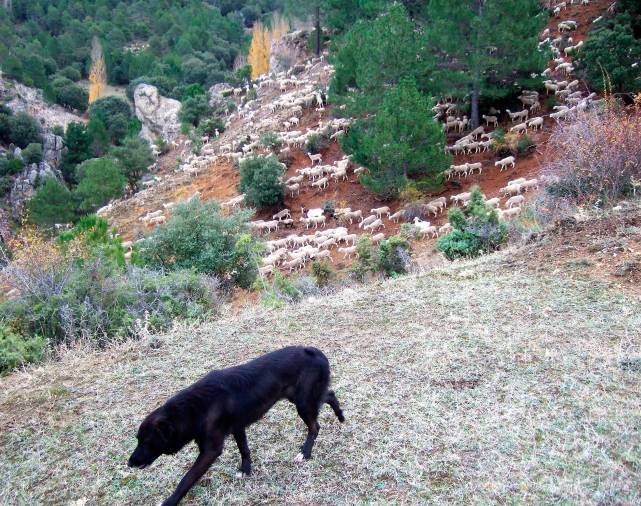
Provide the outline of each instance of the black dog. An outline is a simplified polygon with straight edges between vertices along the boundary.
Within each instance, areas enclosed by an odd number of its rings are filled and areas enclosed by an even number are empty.
[[[152,463],[162,454],[175,454],[194,439],[200,451],[194,464],[180,482],[174,493],[164,502],[162,506],[176,505],[209,468],[222,452],[226,435],[233,434],[241,455],[240,472],[249,475],[251,471],[251,458],[246,436],[245,428],[263,417],[278,400],[286,399],[295,404],[299,415],[309,430],[298,459],[309,459],[320,427],[317,421],[320,408],[324,402],[330,405],[340,422],[345,420],[335,393],[328,389],[330,381],[330,367],[327,358],[320,350],[310,347],[288,347],[267,354],[242,365],[212,372],[174,396],[144,419],[137,433],[138,445],[127,462],[130,467],[144,468]]]

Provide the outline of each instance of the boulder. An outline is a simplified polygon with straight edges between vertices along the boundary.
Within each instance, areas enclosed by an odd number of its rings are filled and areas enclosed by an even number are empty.
[[[59,164],[62,157],[62,152],[64,145],[63,138],[51,133],[44,133],[42,136],[43,156],[43,160],[53,167],[58,167]]]
[[[223,92],[224,92],[233,88],[230,84],[226,83],[219,83],[212,86],[209,90],[209,105],[215,109],[225,104],[227,100],[227,98],[223,96]]]
[[[180,122],[178,116],[181,106],[179,101],[161,96],[157,88],[154,86],[146,84],[139,84],[134,91],[134,106],[136,115],[142,124],[141,136],[152,144],[159,137],[168,142],[174,140],[178,135],[180,131]]]

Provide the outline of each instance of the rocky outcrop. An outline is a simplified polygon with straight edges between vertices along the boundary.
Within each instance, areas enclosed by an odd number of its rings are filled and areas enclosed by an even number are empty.
[[[43,157],[43,161],[54,167],[58,167],[62,157],[62,153],[64,145],[63,138],[51,133],[45,133],[42,135]]]
[[[10,193],[9,200],[12,218],[17,221],[21,218],[26,202],[33,196],[36,187],[44,178],[52,177],[60,179],[61,175],[59,171],[52,168],[47,162],[43,161],[38,164],[31,164],[15,179]]]
[[[3,78],[0,72],[0,101],[5,103],[5,105],[15,113],[20,112],[25,112],[39,120],[42,126],[47,129],[50,129],[57,125],[61,126],[66,130],[68,124],[72,122],[87,122],[84,119],[71,113],[60,106],[50,104],[44,101],[41,90],[35,88],[31,88],[19,83]]]
[[[146,84],[141,84],[134,90],[134,106],[136,115],[142,124],[141,136],[152,143],[159,137],[166,141],[172,141],[177,137],[180,131],[180,124],[178,116],[181,106],[179,101],[161,96],[157,88],[154,86]]]
[[[307,50],[307,41],[310,33],[302,29],[285,35],[281,38],[272,42],[270,54],[269,71],[277,73],[287,71],[297,63],[304,60],[309,56]]]
[[[219,83],[212,86],[209,90],[209,104],[212,108],[216,109],[225,104],[228,99],[224,96],[224,92],[229,90],[233,88],[230,84],[226,83]]]

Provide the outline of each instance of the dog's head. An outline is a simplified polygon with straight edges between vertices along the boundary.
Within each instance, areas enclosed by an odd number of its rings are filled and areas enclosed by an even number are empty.
[[[142,469],[150,465],[162,454],[170,454],[175,453],[174,445],[173,441],[175,429],[171,421],[166,417],[160,414],[152,413],[143,421],[137,433],[138,444],[128,460],[127,466]]]

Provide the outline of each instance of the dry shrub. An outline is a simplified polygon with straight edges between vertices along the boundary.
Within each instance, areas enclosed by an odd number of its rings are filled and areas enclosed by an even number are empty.
[[[544,171],[549,178],[548,192],[554,196],[565,198],[578,205],[592,204],[601,206],[612,205],[622,197],[636,193],[641,189],[641,108],[639,104],[629,109],[622,109],[612,102],[608,102],[602,111],[592,110],[578,113],[574,121],[559,127],[550,139]]]

